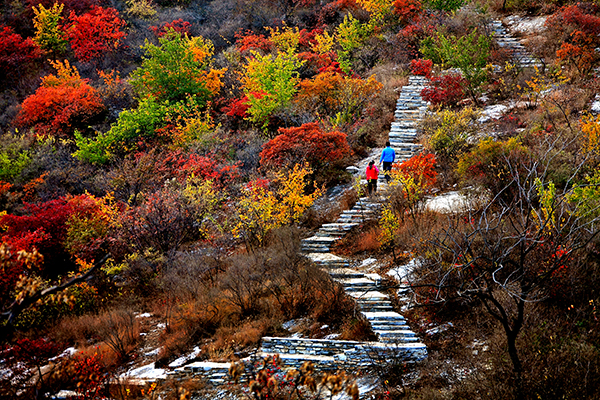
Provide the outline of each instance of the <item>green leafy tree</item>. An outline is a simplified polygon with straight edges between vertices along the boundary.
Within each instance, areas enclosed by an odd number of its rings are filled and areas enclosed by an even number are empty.
[[[30,145],[30,141],[25,138],[25,136],[13,135],[9,133],[0,136],[0,140],[2,143],[2,147],[0,150],[0,181],[11,181],[31,162]]]
[[[147,41],[143,47],[145,54],[141,66],[131,74],[131,82],[138,96],[142,98],[151,95],[160,101],[180,101],[191,95],[196,96],[198,103],[204,104],[223,86],[219,78],[224,74],[225,70],[214,70],[210,68],[214,49],[211,42],[200,37],[189,38],[176,32],[172,31],[159,38],[159,45],[157,46]]]
[[[479,87],[488,80],[488,71],[486,67],[490,55],[491,39],[485,35],[479,33],[476,28],[468,34],[460,37],[453,35],[447,35],[439,30],[429,37],[422,41],[420,50],[425,58],[430,59],[444,68],[451,67],[460,69],[461,73],[467,82],[467,88],[473,100],[477,103],[477,95]]]
[[[304,63],[297,58],[292,47],[285,52],[281,52],[276,55],[271,54],[265,55],[252,51],[247,63],[245,74],[242,79],[244,93],[248,99],[247,103],[249,107],[248,112],[250,121],[261,125],[263,129],[267,129],[269,116],[289,104],[297,90],[296,86],[299,81],[298,70]]]
[[[116,123],[112,125],[111,129],[105,133],[100,133],[94,138],[87,138],[79,132],[75,133],[76,142],[78,149],[74,155],[81,160],[94,163],[106,163],[115,156],[127,154],[137,150],[140,142],[155,142],[159,140],[170,143],[178,138],[167,135],[159,138],[156,132],[175,118],[185,119],[189,116],[194,117],[205,103],[195,96],[188,97],[185,101],[173,102],[159,102],[153,95],[141,100],[136,109],[126,110],[121,113]]]
[[[341,48],[338,52],[338,61],[342,70],[347,74],[352,74],[352,57],[353,53],[364,45],[368,38],[372,36],[375,27],[369,23],[362,23],[350,13],[345,16],[343,21],[336,30],[335,37],[338,43]]]

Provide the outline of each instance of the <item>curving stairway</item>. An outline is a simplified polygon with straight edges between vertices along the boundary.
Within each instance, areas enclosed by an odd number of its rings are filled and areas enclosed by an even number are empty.
[[[312,362],[316,370],[324,371],[341,369],[352,371],[369,369],[375,364],[385,364],[391,360],[405,362],[417,362],[428,356],[426,347],[408,325],[404,317],[395,311],[390,299],[381,289],[381,276],[374,274],[366,273],[352,267],[350,261],[332,253],[333,246],[351,230],[368,220],[378,218],[386,196],[361,197],[352,209],[343,211],[335,222],[322,225],[314,236],[302,240],[302,253],[329,273],[345,290],[347,294],[355,299],[358,311],[369,321],[378,340],[374,342],[364,342],[329,339],[312,339],[292,337],[263,337],[261,346],[253,357],[243,360],[248,367],[256,358],[278,354],[284,367],[298,368],[306,361]],[[402,88],[389,135],[391,146],[396,150],[396,162],[406,161],[420,150],[420,145],[415,143],[418,122],[428,106],[419,95],[426,83],[425,77],[411,76],[408,84]],[[202,377],[215,384],[224,384],[228,379],[229,363],[195,362],[176,369],[173,373],[179,378]],[[386,184],[381,173],[381,193],[385,193]],[[365,172],[357,169],[361,175]]]
[[[523,45],[520,40],[511,35],[500,20],[492,20],[491,25],[494,38],[500,47],[504,48],[510,51],[513,58],[521,68],[527,68],[540,67],[543,65],[540,60],[535,59]]]

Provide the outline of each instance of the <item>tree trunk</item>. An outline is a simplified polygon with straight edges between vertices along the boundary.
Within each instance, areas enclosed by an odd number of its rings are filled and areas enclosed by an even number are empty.
[[[511,361],[513,365],[514,381],[515,391],[515,398],[518,400],[524,399],[523,388],[523,384],[522,373],[523,373],[521,361],[519,357],[516,345],[516,339],[519,331],[506,331],[507,339],[508,351]]]

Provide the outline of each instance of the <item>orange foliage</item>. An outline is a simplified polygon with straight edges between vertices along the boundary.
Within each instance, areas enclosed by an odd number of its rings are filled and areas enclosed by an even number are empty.
[[[373,76],[365,80],[358,78],[348,77],[332,71],[325,71],[310,79],[306,79],[300,82],[300,89],[296,101],[300,105],[307,108],[319,108],[325,113],[332,115],[339,113],[347,115],[352,115],[360,111],[367,101],[373,97],[383,86]]]
[[[591,71],[592,67],[594,66],[594,62],[597,57],[593,37],[587,35],[581,31],[576,31],[571,34],[571,42],[563,42],[560,49],[556,53],[558,59],[567,63],[575,66],[580,73],[585,74]]]
[[[19,125],[32,127],[38,136],[47,136],[70,137],[76,129],[85,129],[103,112],[105,108],[97,91],[81,78],[77,70],[69,65],[68,60],[63,63],[59,62],[51,63],[57,70],[57,75],[49,75],[43,78],[41,87],[32,95],[26,98],[17,117],[16,121]]]
[[[411,177],[415,182],[415,184],[421,188],[425,188],[433,186],[436,183],[437,173],[435,169],[436,162],[434,154],[418,154],[399,165],[393,167],[401,174],[407,177]]]
[[[35,193],[38,187],[39,187],[45,183],[45,178],[48,173],[44,173],[40,176],[32,180],[25,184],[22,190],[22,201],[33,201]]]
[[[249,30],[245,32],[241,31],[235,34],[236,40],[236,45],[239,51],[243,52],[250,50],[261,50],[265,52],[269,52],[273,46],[273,42],[271,40],[260,34],[256,34]]]
[[[581,74],[588,74],[592,69],[594,64],[598,58],[598,54],[594,49],[600,45],[600,17],[593,15],[594,9],[589,7],[582,3],[577,3],[576,5],[564,6],[554,14],[547,19],[546,24],[548,28],[550,36],[556,38],[560,47],[556,53],[557,58],[562,61],[575,66]]]

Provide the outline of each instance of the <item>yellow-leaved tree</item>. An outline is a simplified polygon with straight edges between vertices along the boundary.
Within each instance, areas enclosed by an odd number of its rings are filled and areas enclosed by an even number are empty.
[[[305,165],[296,164],[290,172],[278,172],[273,182],[263,179],[258,179],[251,182],[246,186],[237,207],[238,211],[237,221],[233,229],[234,236],[244,239],[249,249],[263,246],[270,232],[274,229],[294,222],[298,222],[303,214],[322,193],[322,189],[316,188],[310,194],[306,194],[308,187],[307,177],[312,173],[312,169]]]
[[[584,143],[583,143],[585,151],[596,155],[600,155],[600,115],[592,116],[594,115],[584,115],[580,120],[581,132],[582,130]]]
[[[32,8],[34,15],[33,23],[36,31],[35,35],[33,39],[38,46],[44,50],[59,53],[65,51],[67,42],[60,25],[64,4],[54,3],[52,7],[47,9],[41,4],[39,4],[37,9],[34,5]]]

